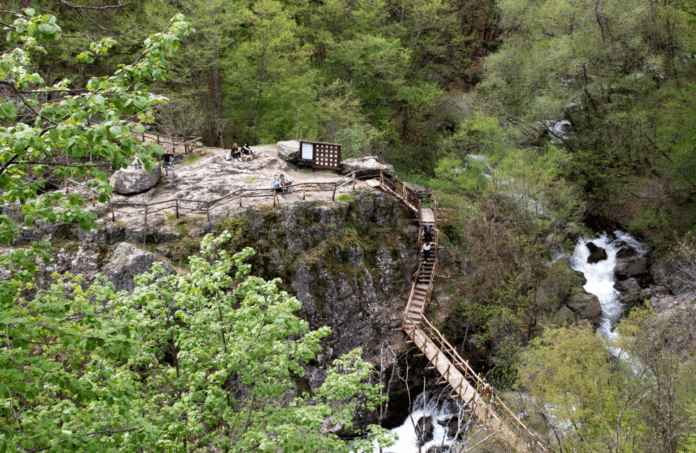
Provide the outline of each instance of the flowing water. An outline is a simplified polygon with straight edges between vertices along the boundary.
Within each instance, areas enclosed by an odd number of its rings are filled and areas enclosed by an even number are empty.
[[[418,395],[414,403],[413,409],[403,424],[391,430],[399,438],[393,446],[382,449],[382,453],[426,453],[431,447],[442,446],[450,446],[457,431],[458,411],[456,404],[450,400],[442,400],[436,397],[431,397],[425,392]],[[375,449],[373,453],[379,453],[379,449]]]
[[[588,282],[583,286],[587,292],[597,296],[601,304],[603,319],[598,332],[610,340],[616,340],[616,333],[611,329],[618,320],[622,311],[619,297],[620,293],[614,288],[615,279],[613,270],[617,263],[616,255],[621,248],[628,246],[633,248],[640,257],[645,253],[645,246],[629,235],[616,230],[613,237],[603,233],[599,238],[592,239],[588,238],[580,238],[571,259],[571,265],[574,270],[582,272]],[[605,250],[607,255],[606,259],[591,264],[587,262],[590,252],[587,246],[589,242]]]

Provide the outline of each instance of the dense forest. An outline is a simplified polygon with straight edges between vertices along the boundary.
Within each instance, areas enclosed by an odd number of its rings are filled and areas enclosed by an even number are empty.
[[[44,194],[50,176],[91,177],[102,202],[112,193],[99,169],[67,164],[49,169],[30,166],[60,148],[73,159],[95,156],[121,166],[137,152],[150,167],[152,149],[132,142],[128,136],[150,129],[174,137],[199,137],[206,146],[228,148],[234,142],[269,145],[281,140],[305,139],[342,143],[345,157],[380,156],[405,180],[437,190],[448,221],[443,226],[444,242],[463,257],[468,274],[456,282],[458,305],[440,327],[469,355],[487,351],[485,367],[497,388],[522,390],[557,411],[530,415],[528,424],[547,439],[550,451],[696,452],[696,414],[693,351],[696,316],[691,308],[670,319],[638,306],[620,325],[622,347],[645,366],[640,371],[617,361],[585,324],[552,325],[553,298],[539,289],[556,282],[559,294],[576,284],[572,273],[547,264],[555,253],[571,251],[578,237],[600,227],[625,230],[647,244],[655,259],[674,259],[684,286],[696,290],[696,133],[691,120],[696,120],[696,0],[252,0],[247,2],[158,0],[125,3],[107,0],[5,0],[0,7],[0,26],[8,38],[0,44],[0,166],[0,187],[3,203],[21,202],[27,221],[77,221],[85,230],[97,225],[75,197]],[[141,281],[133,296],[115,296],[105,287],[86,291],[67,280],[43,293],[32,286],[37,260],[51,257],[48,243],[3,255],[2,265],[16,273],[1,286],[0,451],[99,451],[138,451],[145,442],[155,451],[336,451],[349,448],[341,440],[317,429],[328,416],[349,425],[352,412],[381,402],[377,389],[363,382],[369,368],[355,355],[343,359],[322,393],[279,404],[302,360],[314,355],[324,331],[307,332],[307,325],[292,314],[299,307],[273,284],[249,276],[240,256],[224,252],[221,239],[208,241],[186,276]],[[273,327],[258,352],[219,337],[212,327],[223,319],[222,303],[231,308],[225,317],[251,319],[273,310],[277,318],[257,321]],[[182,337],[187,359],[171,373],[149,368],[140,351],[157,363],[163,341],[173,341]],[[158,303],[176,301],[183,290],[203,318],[170,319]],[[0,240],[9,244],[20,229],[7,215],[1,215]],[[257,398],[237,411],[232,383]],[[204,379],[202,364],[227,359],[219,374]],[[56,93],[72,95],[69,102],[37,112]],[[104,314],[90,307],[97,301],[112,300],[117,308]],[[71,358],[48,365],[41,358],[63,354]],[[183,340],[193,328],[201,335],[187,343]],[[130,321],[137,318],[143,327],[134,335]],[[80,400],[61,397],[62,392],[80,394]],[[74,301],[62,303],[68,285]],[[66,329],[64,319],[79,320]]]

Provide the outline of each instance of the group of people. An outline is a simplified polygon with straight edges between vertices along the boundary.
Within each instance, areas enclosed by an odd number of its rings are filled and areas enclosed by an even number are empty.
[[[232,147],[228,152],[226,158],[227,161],[235,160],[236,161],[247,161],[253,159],[254,154],[247,142],[245,142],[240,148],[237,143],[234,143]]]

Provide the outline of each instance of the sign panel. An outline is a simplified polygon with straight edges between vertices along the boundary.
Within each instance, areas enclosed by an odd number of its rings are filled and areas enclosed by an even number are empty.
[[[314,159],[313,152],[313,144],[311,143],[302,143],[301,156],[302,159],[308,160],[312,160]]]

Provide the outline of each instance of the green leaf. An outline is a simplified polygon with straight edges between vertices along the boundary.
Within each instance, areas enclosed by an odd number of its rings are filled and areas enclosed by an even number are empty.
[[[16,120],[17,110],[12,102],[4,102],[0,107],[0,116],[4,119],[10,122],[14,122]]]

